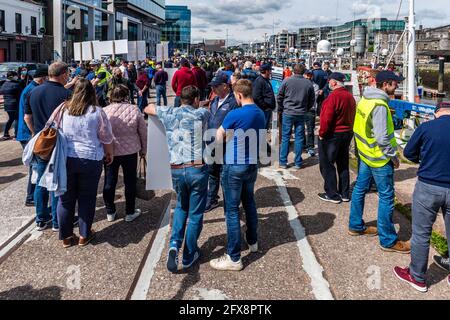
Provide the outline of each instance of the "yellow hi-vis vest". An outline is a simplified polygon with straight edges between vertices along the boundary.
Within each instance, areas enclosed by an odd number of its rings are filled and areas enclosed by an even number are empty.
[[[357,107],[354,129],[355,138],[360,158],[369,166],[375,168],[381,168],[390,162],[389,158],[385,156],[378,144],[371,129],[367,123],[372,120],[371,115],[376,106],[384,106],[387,110],[388,117],[387,122],[388,134],[390,138],[390,142],[393,147],[397,147],[397,143],[395,137],[395,128],[393,122],[391,113],[387,102],[381,99],[367,99],[363,97]]]

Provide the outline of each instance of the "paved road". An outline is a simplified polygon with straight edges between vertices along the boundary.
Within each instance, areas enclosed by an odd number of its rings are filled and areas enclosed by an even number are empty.
[[[150,202],[137,202],[145,214],[131,225],[121,220],[111,224],[107,222],[99,188],[98,208],[94,228],[98,233],[97,239],[89,247],[64,250],[54,233],[30,231],[25,242],[0,261],[0,299],[146,299],[218,299],[280,299],[284,300],[301,299],[450,299],[450,291],[444,280],[447,275],[432,265],[429,276],[431,288],[428,294],[420,294],[394,278],[391,270],[396,265],[408,265],[409,256],[386,253],[380,250],[377,239],[355,238],[347,236],[349,204],[336,205],[321,203],[317,196],[323,186],[316,159],[310,158],[305,161],[305,169],[298,171],[276,170],[270,167],[260,169],[256,190],[260,232],[260,251],[250,256],[247,246],[243,243],[243,261],[246,268],[240,273],[219,272],[210,268],[209,260],[225,253],[226,233],[223,210],[219,208],[205,216],[205,224],[200,240],[202,259],[191,271],[169,274],[165,268],[168,236],[170,232],[170,205],[173,194],[161,192]],[[20,204],[23,199],[21,179],[0,190],[1,203],[9,209],[1,211],[4,221],[13,220],[13,212],[19,213],[26,212]],[[373,224],[376,218],[377,194],[372,194],[367,197],[366,221]],[[410,237],[410,223],[400,215],[395,215],[395,223],[403,240]],[[123,189],[121,185],[118,196],[120,212],[124,209]]]

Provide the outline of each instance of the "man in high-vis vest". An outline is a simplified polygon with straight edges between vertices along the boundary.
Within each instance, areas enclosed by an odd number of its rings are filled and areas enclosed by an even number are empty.
[[[376,77],[377,87],[366,87],[362,99],[357,107],[354,129],[355,139],[361,161],[357,182],[354,188],[350,215],[349,232],[351,236],[379,236],[381,247],[384,251],[402,253],[406,254],[410,253],[410,242],[399,241],[393,222],[394,202],[395,197],[394,190],[394,169],[398,169],[400,165],[397,155],[397,144],[394,133],[394,126],[390,109],[388,105],[390,98],[398,87],[398,83],[405,79],[390,71],[382,71]],[[363,217],[365,195],[369,191],[372,177],[376,183],[379,195],[378,228],[366,226]]]

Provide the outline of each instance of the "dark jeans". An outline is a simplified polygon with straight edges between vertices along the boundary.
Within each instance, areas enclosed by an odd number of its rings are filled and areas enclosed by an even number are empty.
[[[294,128],[295,136],[295,166],[301,167],[303,161],[302,158],[302,153],[304,141],[305,122],[306,116],[304,115],[297,115],[297,116],[282,114],[282,138],[280,152],[280,165],[287,165],[291,138],[292,132],[292,128]]]
[[[265,114],[266,126],[265,125],[266,130],[270,130],[271,126],[272,119],[273,115],[273,111],[271,110],[265,110],[264,113]]]
[[[215,164],[209,165],[208,164],[209,182],[207,205],[214,203],[217,203],[220,198],[218,194],[220,186],[220,179],[222,171],[222,165],[213,163]]]
[[[200,168],[189,168],[172,170],[172,175],[173,185],[177,195],[177,202],[173,217],[172,228],[172,232],[170,242],[170,247],[180,249],[184,241],[185,245],[183,253],[183,264],[189,264],[194,257],[195,253],[199,251],[198,244],[198,239],[201,233],[203,226],[203,219],[206,206],[208,182],[208,176],[207,165]]]
[[[36,185],[31,183],[33,171],[33,165],[31,165],[29,169],[28,178],[27,192],[26,201],[28,203],[34,202],[34,194]],[[20,142],[23,149],[25,149],[26,145],[27,145],[28,141],[22,141]]]
[[[129,86],[128,86],[130,93],[130,103],[134,105],[135,101],[135,94],[136,92],[135,83],[129,83]]]
[[[176,95],[174,103],[174,107],[177,108],[181,106],[181,97],[177,96]]]
[[[320,171],[325,182],[324,187],[328,197],[332,199],[338,200],[340,199],[339,194],[344,198],[350,198],[350,183],[349,160],[349,150],[353,134],[352,132],[347,132],[345,133],[335,133],[333,137],[324,139],[319,141],[319,153]],[[339,180],[339,184],[337,179],[338,174]],[[337,168],[337,174],[336,176],[336,170]]]
[[[157,106],[161,106],[161,97],[162,97],[164,102],[164,106],[166,106],[168,105],[167,96],[167,90],[165,85],[156,85],[156,90]]]
[[[138,95],[138,107],[141,112],[147,107],[148,103],[148,96],[149,92],[147,91],[142,93],[144,94],[141,96]]]
[[[306,140],[305,148],[308,152],[315,149],[315,136],[316,116],[315,111],[312,111],[306,114],[306,119],[305,123],[306,125],[306,129],[305,142]]]
[[[60,240],[67,239],[73,235],[73,224],[75,213],[75,208],[78,201],[78,209],[80,236],[84,238],[88,238],[91,232],[92,227],[96,210],[97,191],[100,178],[102,172],[103,162],[76,158],[67,158],[67,191],[60,199],[57,212],[59,221],[60,231]]]
[[[13,124],[15,123],[14,130],[15,136],[17,136],[18,126],[18,112],[13,111],[8,111],[7,113],[8,115],[8,119],[5,125],[4,132],[4,136],[6,137],[10,137],[10,136],[9,132]]]
[[[119,170],[122,166],[125,188],[126,210],[126,215],[131,215],[135,213],[136,190],[137,176],[138,154],[131,154],[133,155],[120,156],[114,157],[113,163],[109,166],[105,166],[105,179],[103,192],[103,196],[107,211],[108,214],[112,214],[116,213],[115,198],[117,182],[118,182]]]
[[[37,180],[37,184],[35,187],[34,198],[36,210],[36,223],[46,222],[52,220],[53,227],[57,227],[58,225],[57,211],[58,199],[54,194],[54,192],[50,192],[45,188],[39,186],[39,182],[43,175],[46,169],[48,162],[41,159],[35,156],[35,165],[38,175]],[[49,206],[49,198],[51,198],[50,208]]]
[[[445,223],[447,242],[450,248],[450,189],[427,184],[418,180],[413,196],[412,215],[412,221],[411,258],[410,271],[415,280],[421,282],[425,282],[425,277],[428,266],[428,261],[430,245],[430,241],[433,229],[439,210],[442,209],[444,219]]]
[[[254,197],[254,187],[257,179],[258,169],[257,165],[224,165],[222,173],[222,187],[224,191],[225,201],[225,213],[227,228],[227,240],[228,238],[227,253],[235,263],[241,259],[241,235],[239,209],[240,203],[242,202],[246,217],[246,234],[247,242],[251,245],[257,244],[258,239],[257,235],[258,219],[256,205]]]

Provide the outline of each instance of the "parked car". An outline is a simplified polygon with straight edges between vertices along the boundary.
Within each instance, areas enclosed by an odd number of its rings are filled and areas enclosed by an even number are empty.
[[[26,79],[26,83],[28,83],[31,79],[34,73],[37,68],[37,64],[35,63],[12,62],[7,62],[5,63],[1,63],[0,66],[0,86],[5,82],[7,77],[7,73],[10,71],[16,71],[19,75],[21,74],[24,67],[27,71]]]

